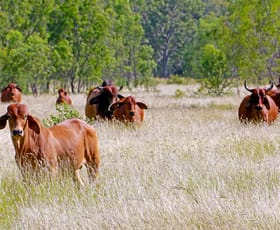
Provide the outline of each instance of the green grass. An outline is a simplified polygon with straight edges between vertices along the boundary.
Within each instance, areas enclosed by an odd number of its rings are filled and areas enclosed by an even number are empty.
[[[278,229],[280,212],[279,194],[280,188],[280,152],[279,119],[271,126],[240,124],[237,115],[237,110],[242,97],[235,95],[220,97],[198,97],[194,94],[197,85],[158,85],[156,92],[150,92],[140,89],[129,92],[124,89],[123,95],[133,94],[138,100],[146,103],[149,109],[145,111],[145,122],[140,126],[124,125],[118,122],[91,122],[90,124],[97,130],[101,155],[100,175],[97,186],[90,186],[87,182],[85,188],[77,189],[69,176],[63,176],[51,181],[44,177],[40,183],[31,181],[26,187],[14,160],[14,152],[7,128],[0,131],[0,226],[4,229]],[[24,102],[30,106],[30,113],[46,120],[58,112],[55,107],[56,96],[44,95],[39,97],[24,96]],[[72,95],[74,109],[84,118],[84,109],[86,95]],[[176,88],[184,92],[184,97],[173,97]],[[0,104],[1,115],[5,113],[6,105]],[[82,169],[83,178],[87,178],[86,170]]]

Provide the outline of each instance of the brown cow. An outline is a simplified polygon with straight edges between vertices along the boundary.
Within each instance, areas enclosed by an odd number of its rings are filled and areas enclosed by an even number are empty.
[[[238,115],[241,122],[246,123],[250,122],[257,123],[264,122],[270,124],[276,120],[278,115],[278,108],[272,98],[268,95],[267,94],[273,87],[273,82],[269,88],[260,88],[248,89],[247,85],[245,80],[244,85],[244,86],[247,91],[251,92],[251,95],[249,95],[245,96],[241,103],[239,107]]]
[[[4,129],[8,120],[12,140],[15,150],[15,156],[16,162],[23,175],[29,172],[36,174],[44,167],[49,169],[52,175],[55,175],[58,171],[58,169],[68,169],[73,175],[73,180],[83,186],[83,182],[79,175],[79,170],[84,163],[87,168],[89,177],[93,182],[97,175],[100,162],[97,134],[93,128],[85,122],[76,118],[66,120],[49,128],[43,127],[39,119],[29,114],[27,105],[21,104],[10,104],[7,108],[7,113],[0,117],[0,129]]]
[[[108,109],[110,105],[111,104],[115,102],[120,98],[122,97],[119,93],[119,92],[122,88],[123,87],[119,88],[113,85],[101,87],[97,86],[97,87],[91,89],[88,94],[86,102],[85,111],[86,117],[90,119],[94,118],[95,119],[99,118],[104,119],[111,119],[112,117],[112,112]]]
[[[14,83],[9,83],[7,87],[3,88],[1,92],[1,102],[11,102],[20,103],[22,99],[22,95],[21,91],[23,91]]]
[[[148,109],[147,105],[141,102],[136,102],[135,98],[133,96],[130,96],[122,98],[117,102],[113,103],[110,107],[110,108],[113,112],[113,117],[120,121],[129,122],[141,123],[143,121],[144,117],[144,109]]]
[[[61,87],[58,91],[58,97],[56,101],[56,104],[65,104],[72,105],[72,100],[67,91],[66,91],[62,88]]]

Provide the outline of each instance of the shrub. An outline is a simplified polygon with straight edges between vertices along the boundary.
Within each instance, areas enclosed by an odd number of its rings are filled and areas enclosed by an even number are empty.
[[[49,127],[59,123],[67,119],[74,118],[79,118],[81,119],[82,117],[77,110],[76,111],[73,107],[66,104],[60,104],[56,105],[56,111],[59,113],[54,115],[52,114],[51,113],[50,118],[43,119],[42,122],[44,126]]]

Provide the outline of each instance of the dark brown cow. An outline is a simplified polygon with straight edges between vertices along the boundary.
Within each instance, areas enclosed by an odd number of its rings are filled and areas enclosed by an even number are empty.
[[[144,109],[148,109],[147,105],[141,102],[136,102],[135,98],[133,96],[130,96],[122,98],[117,102],[113,103],[110,107],[110,108],[113,112],[113,117],[120,121],[129,122],[141,123],[143,121],[144,117]]]
[[[11,134],[11,138],[14,145],[16,162],[23,175],[23,176],[28,172],[34,173],[36,175],[43,167],[47,167],[54,176],[58,171],[58,169],[66,169],[72,172],[74,181],[82,185],[83,185],[83,182],[79,175],[79,170],[84,163],[87,168],[89,177],[93,182],[97,175],[100,162],[100,158],[98,146],[98,141],[96,132],[92,127],[82,120],[75,118],[64,121],[49,128],[43,127],[39,119],[29,114],[27,105],[21,104],[10,104],[7,108],[7,113],[0,117],[0,129],[3,129],[8,121]]]
[[[66,91],[62,88],[61,87],[58,91],[58,97],[56,101],[56,104],[65,104],[72,105],[72,100],[67,91]]]
[[[1,102],[11,102],[20,103],[22,99],[22,95],[21,91],[23,91],[14,83],[9,83],[8,86],[3,89],[2,88],[1,95]]]
[[[121,90],[121,88],[116,88],[118,87],[111,85],[113,86],[96,87],[91,89],[88,94],[86,102],[85,111],[86,117],[90,119],[94,118],[95,119],[99,118],[104,119],[111,119],[112,117],[112,112],[108,109],[110,105],[111,104],[115,102],[120,98],[123,97],[119,94],[119,90]]]
[[[260,88],[248,89],[247,85],[245,80],[244,85],[245,89],[252,93],[249,95],[245,96],[241,103],[239,107],[238,115],[241,122],[246,123],[250,122],[257,123],[264,122],[270,124],[276,120],[278,115],[278,108],[272,98],[268,95],[267,94],[273,87],[273,83],[271,84],[269,88]]]

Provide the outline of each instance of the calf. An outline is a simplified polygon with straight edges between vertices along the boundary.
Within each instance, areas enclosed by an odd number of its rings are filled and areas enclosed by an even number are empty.
[[[1,92],[1,102],[11,102],[20,103],[22,99],[22,92],[21,88],[19,88],[16,84],[12,83],[9,83],[7,87],[3,88]]]
[[[251,93],[251,94],[244,97],[239,107],[238,113],[240,121],[243,123],[253,122],[256,123],[264,122],[270,124],[276,120],[278,115],[278,108],[274,101],[273,100],[267,93],[273,88],[273,84],[268,88],[260,88],[248,89],[247,85],[245,80],[244,85],[245,89]]]
[[[43,127],[39,119],[29,114],[27,105],[21,104],[10,104],[7,108],[7,112],[0,117],[0,129],[4,129],[8,120],[12,141],[15,149],[15,156],[16,162],[24,177],[27,172],[29,172],[37,174],[43,167],[47,167],[53,176],[57,173],[59,168],[66,169],[72,173],[74,181],[82,185],[83,185],[83,182],[79,175],[79,170],[84,163],[87,168],[89,177],[93,182],[97,175],[100,162],[100,158],[98,146],[98,141],[96,132],[90,125],[79,119],[73,118],[62,122],[49,128]]]
[[[56,101],[56,104],[65,104],[72,105],[72,100],[67,91],[66,91],[62,88],[61,87],[58,91],[58,97]]]
[[[135,98],[131,96],[126,97],[122,98],[117,102],[111,104],[110,108],[113,112],[113,117],[120,121],[126,122],[130,122],[141,123],[144,119],[144,109],[148,109],[146,104],[145,104],[141,102],[136,102]]]

